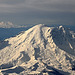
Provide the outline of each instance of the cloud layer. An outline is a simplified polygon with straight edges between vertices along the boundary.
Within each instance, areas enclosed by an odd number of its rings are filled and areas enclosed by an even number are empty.
[[[0,0],[0,8],[1,12],[0,10],[1,17],[0,15],[0,20],[2,20],[1,18],[5,19],[6,21],[6,18],[2,15],[5,15],[7,17],[8,14],[8,21],[11,17],[11,19],[15,19],[17,23],[18,22],[20,22],[18,21],[25,23],[27,23],[27,25],[29,21],[29,24],[38,23],[44,23],[42,22],[46,23],[50,23],[53,24],[51,23],[64,24],[75,24],[74,20],[75,18],[74,19],[75,15],[74,16],[75,12],[75,0]],[[20,16],[20,20],[19,18]]]

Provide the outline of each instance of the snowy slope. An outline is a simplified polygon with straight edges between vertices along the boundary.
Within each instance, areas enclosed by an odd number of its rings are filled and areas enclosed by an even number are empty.
[[[45,25],[44,25],[41,24],[37,25],[29,29],[30,30],[25,31],[14,37],[7,39],[4,40],[3,43],[0,43],[0,73],[2,74],[15,75],[19,74],[20,75],[24,74],[22,75],[32,74],[36,74],[36,73],[41,75],[45,73],[51,75],[55,75],[53,74],[59,75],[63,75],[61,74],[67,75],[71,75],[69,74],[73,75],[75,74],[74,69],[75,69],[74,65],[75,67],[75,37],[74,39],[73,34],[69,33],[71,32],[65,28],[61,27],[63,26],[55,27],[48,27]]]

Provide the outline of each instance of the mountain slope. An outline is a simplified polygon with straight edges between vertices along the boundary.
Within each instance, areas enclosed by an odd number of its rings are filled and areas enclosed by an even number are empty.
[[[41,74],[43,74],[45,72],[49,73],[47,74],[52,74],[54,75],[54,73],[69,75],[70,74],[74,74],[75,72],[71,70],[74,69],[75,61],[75,38],[71,36],[73,35],[67,30],[68,29],[61,27],[63,26],[55,27],[48,27],[45,25],[39,24],[41,25],[37,25],[33,27],[26,31],[25,31],[18,35],[14,37],[7,39],[3,40],[9,43],[8,44],[8,45],[4,47],[1,48],[0,53],[0,66],[1,70],[0,70],[4,75],[4,73],[7,74],[5,73],[11,74],[9,73],[14,74],[14,73],[17,74],[28,74],[32,73],[37,72]],[[18,70],[18,69],[20,69],[19,73]]]

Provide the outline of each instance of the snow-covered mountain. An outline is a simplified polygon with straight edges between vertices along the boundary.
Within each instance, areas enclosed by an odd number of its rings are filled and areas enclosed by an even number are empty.
[[[0,21],[0,28],[15,28],[26,27],[26,26],[13,24],[13,23],[9,21],[7,22],[2,21],[1,23]]]
[[[9,22],[2,22],[4,21],[0,22],[0,28],[7,28],[14,27],[13,23],[8,21]]]
[[[25,31],[14,37],[13,37],[6,39],[5,40],[0,42],[0,74],[4,75],[8,74],[6,75],[31,75],[35,74],[42,75],[44,74],[49,75],[74,75],[75,73],[75,35],[71,33],[68,29],[63,27],[64,26],[54,27],[47,27],[46,25],[40,24],[38,25],[37,25],[31,28],[26,31]]]

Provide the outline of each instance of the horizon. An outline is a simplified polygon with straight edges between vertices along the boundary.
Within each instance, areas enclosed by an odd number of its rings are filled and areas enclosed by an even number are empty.
[[[35,26],[36,25],[30,25],[28,26],[24,27],[26,26],[22,27],[9,27],[7,28],[5,27],[1,28],[0,26],[0,40],[3,40],[8,38],[13,37],[17,35],[23,31],[26,31],[31,28]],[[61,26],[65,27],[68,29],[69,27],[71,32],[72,30],[75,34],[75,25],[63,25]],[[47,25],[45,26],[52,27],[57,27],[62,25],[48,25]]]

